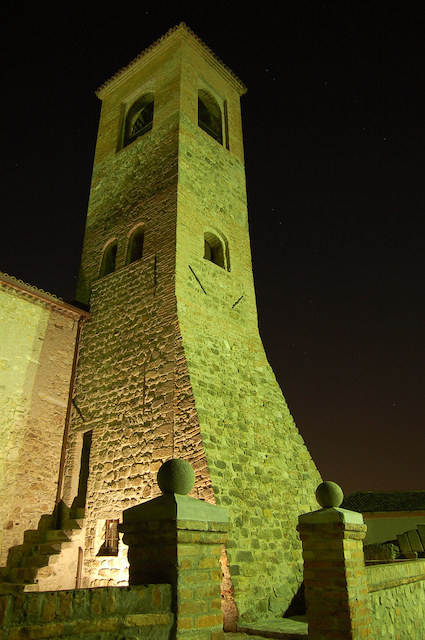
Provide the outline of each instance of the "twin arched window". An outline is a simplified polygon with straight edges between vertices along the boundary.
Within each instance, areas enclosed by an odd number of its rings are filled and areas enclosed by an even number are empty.
[[[126,115],[124,131],[123,147],[127,146],[139,137],[143,135],[152,129],[154,109],[154,93],[147,93],[136,100],[129,109]]]
[[[125,119],[122,147],[125,147],[152,129],[153,124],[154,106],[154,93],[148,92],[136,100],[128,110]],[[198,90],[198,126],[216,140],[219,144],[223,144],[223,133],[222,112],[219,104],[213,95],[205,89]]]
[[[129,238],[125,263],[127,265],[140,259],[143,257],[144,233],[144,225],[140,225],[134,229]],[[99,276],[101,278],[114,272],[116,265],[116,258],[118,245],[118,241],[115,239],[108,243],[104,250],[101,265]]]
[[[208,231],[204,235],[204,259],[205,259],[230,272],[230,258],[227,240],[220,238],[212,232]],[[144,235],[144,225],[139,225],[134,229],[129,238],[125,263],[127,265],[139,260],[143,257]],[[99,277],[101,278],[115,272],[118,243],[117,238],[107,244],[103,253]]]

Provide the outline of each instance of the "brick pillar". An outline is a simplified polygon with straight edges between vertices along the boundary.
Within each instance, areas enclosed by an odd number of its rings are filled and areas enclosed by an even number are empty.
[[[164,583],[172,584],[173,593],[173,607],[176,617],[174,637],[180,640],[223,640],[223,617],[221,609],[221,588],[222,572],[219,563],[223,545],[227,540],[228,520],[227,511],[214,505],[183,495],[181,484],[173,480],[166,486],[160,482],[162,470],[166,467],[168,474],[173,465],[182,467],[183,460],[173,460],[163,465],[158,473],[158,481],[165,495],[124,511],[123,523],[118,529],[124,533],[123,542],[128,545],[129,573],[129,585]],[[182,492],[170,491],[174,488]]]
[[[363,542],[367,528],[364,524],[362,514],[339,508],[343,498],[342,490],[335,483],[325,482],[318,486],[316,494],[319,503],[323,508],[317,511],[300,515],[298,529],[303,547],[305,592],[307,611],[309,640],[370,640],[371,636],[367,581],[363,551]]]

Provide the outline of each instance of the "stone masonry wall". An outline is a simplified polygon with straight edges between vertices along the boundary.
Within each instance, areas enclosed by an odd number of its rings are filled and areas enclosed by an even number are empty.
[[[121,584],[126,580],[125,550],[116,558],[98,556],[106,519],[121,517],[122,510],[156,495],[154,476],[161,463],[173,456],[186,458],[195,468],[197,476],[194,495],[229,507],[234,526],[228,549],[238,608],[244,618],[283,613],[301,582],[301,552],[295,529],[297,514],[310,509],[319,476],[297,431],[264,352],[258,332],[248,230],[239,96],[243,89],[227,70],[183,29],[166,39],[100,91],[102,107],[79,284],[79,300],[87,300],[91,289],[91,317],[83,332],[72,427],[69,444],[64,500],[70,507],[76,494],[83,432],[93,430],[86,510],[85,586]],[[155,93],[153,129],[121,150],[120,137],[126,108],[147,90]],[[218,144],[197,125],[198,87],[211,91],[226,115],[224,147]],[[204,259],[204,232],[216,233],[229,244],[230,271]],[[145,224],[144,258],[128,266],[125,259],[130,231],[139,223]],[[119,242],[115,273],[98,279],[103,249],[112,238]]]
[[[215,70],[192,52],[183,59],[179,158],[179,193],[177,235],[176,290],[180,327],[205,451],[217,504],[228,508],[232,523],[227,550],[236,603],[242,620],[284,613],[302,580],[301,546],[295,529],[298,515],[314,507],[314,492],[320,477],[297,429],[265,354],[258,330],[247,218],[246,196],[239,109],[239,94]],[[193,108],[193,95],[201,81],[214,89],[217,100],[226,100],[231,149],[226,149],[198,127]],[[230,270],[224,269],[204,258],[204,231],[211,231],[228,242]]]
[[[366,568],[369,587],[369,600],[372,635],[375,639],[422,640],[425,636],[425,560],[370,566]]]
[[[19,595],[0,596],[0,625],[3,631],[2,639],[7,640],[41,640],[49,638],[60,638],[64,640],[78,637],[87,640],[131,640],[138,638],[149,638],[149,640],[169,640],[174,617],[171,611],[171,585],[161,584],[122,588],[86,589],[40,593],[27,593]]]
[[[4,284],[0,290],[0,320],[2,345],[0,363],[0,492],[0,525],[1,547],[0,563],[5,564],[9,547],[22,543],[25,529],[37,528],[40,516],[52,513],[55,503],[59,466],[78,320],[77,316]]]
[[[83,433],[93,430],[86,510],[87,535],[85,548],[84,585],[99,586],[125,583],[127,579],[126,548],[121,545],[118,558],[98,555],[104,539],[105,519],[120,518],[124,509],[156,495],[155,476],[162,462],[175,455],[183,455],[196,468],[197,480],[193,495],[206,499],[213,499],[177,318],[174,284],[176,228],[178,139],[178,118],[180,53],[171,49],[165,57],[160,57],[146,76],[131,78],[111,96],[104,96],[78,290],[82,300],[91,288],[91,318],[83,331],[74,402],[75,406],[69,443],[64,500],[70,507],[76,495]],[[147,87],[155,89],[154,128],[125,149],[118,150],[123,104]],[[144,224],[145,233],[142,259],[129,265],[124,264],[129,236],[136,223]],[[115,272],[103,278],[98,277],[104,245],[112,238],[117,238],[118,248]]]
[[[213,497],[205,460],[183,351],[176,321],[175,298],[171,295],[167,303],[160,272],[156,289],[153,285],[153,259],[146,258],[105,278],[94,286],[92,294],[92,316],[85,328],[82,340],[77,390],[72,434],[69,441],[68,458],[77,468],[68,470],[64,499],[71,506],[76,487],[83,432],[93,429],[86,509],[87,531],[85,565],[86,585],[103,586],[127,581],[126,547],[121,547],[119,558],[97,556],[103,541],[105,519],[120,518],[123,510],[159,494],[155,480],[158,469],[165,460],[183,454],[196,468],[197,482],[192,496],[207,499]]]

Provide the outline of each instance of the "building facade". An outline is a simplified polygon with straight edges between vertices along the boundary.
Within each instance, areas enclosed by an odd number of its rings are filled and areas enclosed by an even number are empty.
[[[87,313],[37,289],[4,274],[0,274],[0,317],[1,339],[0,374],[0,551],[0,564],[5,565],[9,548],[22,543],[24,531],[36,528],[41,518],[53,512],[57,500],[58,480],[61,465],[64,435],[70,416],[70,402],[80,330]]]
[[[183,24],[173,29],[98,90],[102,104],[77,297],[78,301],[91,307],[82,332],[69,429],[59,483],[63,514],[77,517],[82,529],[71,553],[81,586],[110,586],[127,584],[126,548],[115,533],[124,510],[159,494],[155,475],[163,461],[176,457],[187,459],[196,471],[196,484],[191,495],[227,508],[232,523],[229,543],[222,556],[223,598],[228,615],[245,619],[285,613],[302,581],[301,547],[296,531],[297,516],[311,509],[319,475],[295,425],[268,361],[259,335],[249,238],[240,103],[245,85]]]

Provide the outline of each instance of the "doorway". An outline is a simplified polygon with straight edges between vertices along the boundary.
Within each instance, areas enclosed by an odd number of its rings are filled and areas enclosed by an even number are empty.
[[[91,431],[85,432],[83,436],[83,442],[81,456],[79,478],[78,493],[72,505],[78,508],[84,508],[86,503],[87,487],[89,472],[89,463],[92,440],[92,429]]]

